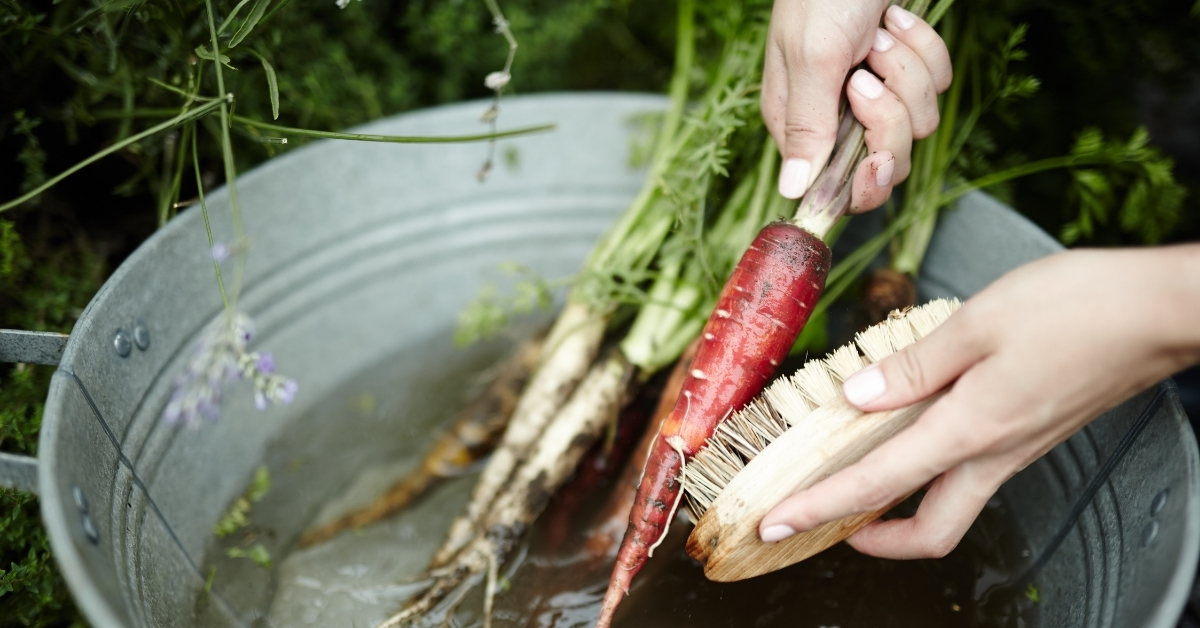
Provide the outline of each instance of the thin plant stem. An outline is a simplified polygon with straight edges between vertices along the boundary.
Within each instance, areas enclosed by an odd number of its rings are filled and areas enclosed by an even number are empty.
[[[940,20],[951,7],[954,4],[955,0],[940,0],[928,13],[926,19],[927,23],[932,27],[936,27]]]
[[[398,136],[333,132],[282,126],[256,120],[235,114],[231,116],[232,120],[241,124],[275,132],[284,135],[293,135],[319,138],[392,143],[461,143],[491,140],[554,130],[558,126],[552,123],[520,128],[493,133],[455,136]]]
[[[260,19],[257,26],[259,27],[278,11],[290,3],[291,0],[282,0],[279,2]]]
[[[497,124],[500,100],[505,86],[511,78],[511,69],[518,47],[518,43],[511,31],[510,24],[503,14],[496,0],[485,0],[485,4],[492,16],[496,31],[504,37],[509,45],[509,49],[502,75],[509,78],[494,89],[494,95],[492,105],[485,114],[489,125],[490,133],[495,134],[497,130]],[[485,162],[478,175],[481,181],[485,178],[492,165],[495,155],[496,142],[494,138],[489,141],[488,152]]]
[[[173,92],[195,101],[200,102],[205,102],[213,100],[216,98],[204,97],[191,93],[149,76],[148,80],[152,83],[162,88]]]
[[[1058,168],[1092,165],[1099,165],[1109,161],[1102,156],[1094,155],[1067,155],[1052,158],[1048,158],[1018,165],[999,172],[988,174],[968,182],[960,184],[943,193],[939,199],[939,206],[943,206],[953,202],[973,191],[994,186],[1009,180]]]
[[[52,36],[57,37],[69,31],[82,24],[98,13],[102,11],[118,0],[107,0],[90,9],[78,18],[65,26],[54,31]]]
[[[484,0],[492,16],[498,32],[504,36],[509,45],[509,51],[504,70],[506,74],[510,74],[512,65],[518,45],[516,40],[510,30],[508,21],[504,16],[500,8],[495,0]]]
[[[0,205],[0,212],[16,207],[42,193],[76,172],[106,156],[118,151],[138,141],[175,126],[195,120],[204,116],[227,101],[223,100],[213,101],[181,114],[139,133],[133,135],[104,149],[81,161],[32,190],[17,198]]]
[[[202,179],[200,171],[197,146],[197,133],[193,133],[191,139],[191,151],[199,201],[206,230],[210,254],[215,244],[205,200]],[[213,262],[215,275],[227,316],[232,321],[234,316],[232,307],[226,291],[219,263],[214,257]]]
[[[228,101],[233,96],[226,94],[221,63],[216,24],[211,0],[205,2],[213,52],[213,60],[218,86],[218,92],[227,98],[220,101],[220,136],[226,180],[227,193],[229,198],[235,239],[241,243],[245,240],[244,225],[236,185],[236,168],[233,158],[229,129],[230,125]],[[236,304],[243,280],[246,254],[242,248],[236,253],[232,302]],[[231,316],[230,325],[234,321]]]
[[[172,167],[173,173],[170,185],[165,191],[160,194],[159,219],[159,227],[164,226],[169,219],[175,214],[174,207],[178,199],[182,177],[182,172],[186,163],[186,147],[189,142],[190,135],[194,130],[194,125],[185,125],[181,134],[175,156],[175,162]]]

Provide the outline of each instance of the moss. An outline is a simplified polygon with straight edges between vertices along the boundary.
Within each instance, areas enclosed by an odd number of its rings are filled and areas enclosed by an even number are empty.
[[[35,628],[86,625],[75,608],[51,556],[47,538],[41,525],[36,497],[20,492],[0,489],[0,565],[5,565],[0,570],[0,628],[14,627]]]

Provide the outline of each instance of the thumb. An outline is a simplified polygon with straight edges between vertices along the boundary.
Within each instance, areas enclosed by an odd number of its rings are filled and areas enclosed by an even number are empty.
[[[841,93],[852,59],[850,54],[830,46],[818,54],[810,52],[804,56],[792,55],[787,59],[788,87],[784,129],[783,162],[779,180],[779,194],[790,199],[797,199],[804,195],[827,161],[834,145],[838,128],[838,116]]]
[[[943,388],[985,357],[984,344],[974,339],[966,320],[959,313],[954,315],[926,337],[894,354],[864,368],[845,380],[842,393],[850,404],[864,411],[878,411],[903,407],[924,399]]]

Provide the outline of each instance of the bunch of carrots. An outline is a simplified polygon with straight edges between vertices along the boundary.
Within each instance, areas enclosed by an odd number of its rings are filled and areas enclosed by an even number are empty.
[[[611,231],[599,242],[570,289],[565,306],[547,334],[514,353],[499,370],[500,376],[437,445],[421,469],[367,509],[305,535],[301,544],[312,544],[400,509],[442,477],[456,473],[481,454],[492,452],[469,501],[428,565],[428,587],[380,627],[396,626],[422,618],[448,599],[451,607],[471,588],[486,581],[484,617],[489,626],[499,569],[557,490],[572,478],[582,459],[606,433],[614,434],[618,417],[636,389],[668,365],[676,365],[643,438],[605,510],[626,522],[598,625],[608,626],[635,576],[665,536],[680,504],[682,468],[727,417],[763,390],[793,348],[806,323],[851,285],[890,242],[899,249],[897,271],[910,285],[927,247],[939,210],[969,191],[1038,170],[1026,166],[968,181],[956,166],[981,113],[997,99],[975,84],[973,101],[965,105],[962,80],[941,101],[946,118],[935,136],[918,143],[903,206],[884,231],[831,269],[830,245],[849,205],[851,177],[866,153],[862,127],[846,108],[832,158],[798,206],[774,193],[779,152],[762,127],[757,94],[770,2],[762,0],[697,11],[693,0],[678,1],[676,58],[667,110],[659,122],[646,184]],[[693,99],[692,80],[704,67],[696,61],[698,30],[719,36],[721,54],[705,73],[704,90]],[[954,0],[905,0],[902,6],[934,23],[946,14]],[[607,555],[621,526],[600,526],[590,545]],[[1070,160],[1045,160],[1044,168],[1104,163],[1100,157],[1082,155]],[[982,50],[963,46],[955,64],[978,64]],[[1011,38],[1007,54],[1020,42]]]

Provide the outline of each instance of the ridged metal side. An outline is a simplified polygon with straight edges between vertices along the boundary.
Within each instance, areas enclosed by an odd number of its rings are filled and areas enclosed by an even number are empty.
[[[278,367],[303,385],[294,405],[256,412],[244,387],[230,393],[220,420],[194,432],[164,424],[159,418],[175,378],[201,330],[222,313],[201,218],[192,208],[159,232],[123,264],[92,301],[72,333],[47,403],[39,449],[43,513],[56,555],[83,611],[97,627],[191,625],[206,576],[200,571],[214,521],[241,490],[271,442],[286,436],[289,424],[366,367],[407,350],[432,363],[451,360],[454,348],[430,349],[429,340],[446,334],[458,313],[502,261],[518,261],[549,277],[568,276],[641,185],[642,174],[626,166],[633,116],[663,108],[660,96],[593,94],[506,98],[501,120],[505,127],[556,121],[557,132],[501,142],[499,154],[511,153],[482,185],[473,176],[487,152],[484,144],[431,146],[318,142],[273,160],[238,179],[240,195],[253,245],[241,307],[256,319],[259,331],[251,346],[273,350]],[[1044,625],[1056,625],[1059,617],[1091,626],[1127,626],[1127,618],[1177,614],[1187,592],[1178,590],[1184,563],[1194,565],[1200,528],[1196,452],[1187,424],[1171,413],[1155,420],[1046,573],[1065,583],[1043,601]],[[983,195],[971,195],[940,226],[926,268],[923,292],[967,296],[1010,267],[1048,252],[1052,240]],[[1127,416],[1118,409],[1004,487],[1004,498],[1030,503],[1030,518],[1021,522],[1033,542],[1111,447]],[[454,134],[476,129],[483,103],[467,103],[404,115],[366,126],[365,133]],[[217,239],[230,240],[227,197],[219,190],[208,197]],[[1145,550],[1132,538],[1148,524],[1148,503],[1165,487],[1170,497],[1152,518],[1160,527]],[[251,623],[214,590],[209,606],[231,626]],[[138,327],[149,341],[120,353],[116,335]],[[992,255],[999,238],[1021,257]]]

